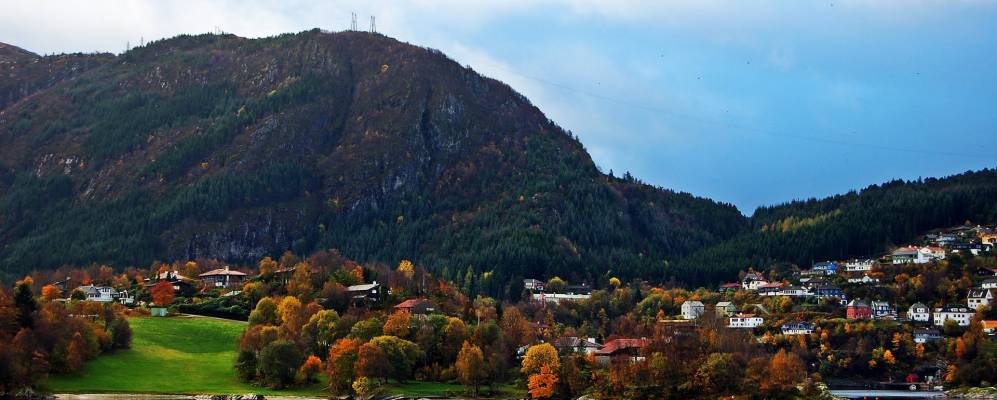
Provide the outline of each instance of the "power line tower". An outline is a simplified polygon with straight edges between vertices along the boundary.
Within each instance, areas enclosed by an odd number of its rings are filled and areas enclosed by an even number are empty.
[[[372,16],[370,18],[370,33],[376,33],[376,29],[375,18],[376,17]]]
[[[352,20],[351,21],[351,26],[350,30],[355,31],[357,31],[357,17],[355,12],[351,13]]]

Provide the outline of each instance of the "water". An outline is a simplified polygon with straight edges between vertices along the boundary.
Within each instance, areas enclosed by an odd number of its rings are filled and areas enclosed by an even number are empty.
[[[941,398],[945,395],[942,392],[932,391],[925,391],[921,392],[913,391],[891,390],[866,390],[861,389],[857,390],[831,390],[832,395],[843,397],[850,399],[892,399],[896,400]]]

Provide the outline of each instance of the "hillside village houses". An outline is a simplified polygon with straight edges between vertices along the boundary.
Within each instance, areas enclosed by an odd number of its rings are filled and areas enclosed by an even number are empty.
[[[931,341],[939,340],[943,338],[941,334],[938,329],[930,328],[918,328],[913,331],[913,342],[922,344]]]
[[[993,289],[997,288],[997,278],[988,278],[990,279],[986,279],[981,283],[981,287],[984,289]]]
[[[721,301],[716,304],[715,308],[718,313],[721,313],[727,316],[732,316],[737,312],[737,308],[732,302],[728,301]]]
[[[744,290],[757,290],[760,286],[768,284],[768,282],[761,273],[755,272],[748,272],[741,281],[741,285]]]
[[[944,326],[945,322],[949,320],[954,320],[960,326],[969,326],[972,318],[975,314],[975,310],[958,305],[947,305],[940,308],[935,308],[933,316],[933,324],[937,326]]]
[[[993,291],[990,289],[970,289],[967,298],[967,305],[971,310],[975,310],[981,307],[990,305],[994,298]]]
[[[896,309],[892,307],[889,302],[885,301],[872,301],[871,304],[872,317],[875,319],[896,319],[897,315]]]
[[[783,335],[808,335],[814,332],[815,328],[814,324],[806,321],[799,321],[795,322],[787,323],[781,326],[781,331]]]
[[[911,321],[920,322],[929,322],[931,316],[929,307],[922,303],[916,302],[909,307],[907,315],[907,319]]]
[[[854,300],[854,299],[848,303],[846,307],[846,319],[863,320],[872,319],[872,309],[866,302],[859,300]]]
[[[213,287],[224,287],[237,286],[241,285],[247,276],[247,274],[236,270],[231,270],[229,266],[225,266],[224,268],[216,269],[198,275],[206,285]]]
[[[754,314],[737,314],[729,318],[728,328],[747,328],[752,329],[761,326],[763,322],[763,318],[758,316]]]
[[[699,301],[695,300],[689,300],[682,303],[681,308],[681,314],[683,319],[690,320],[698,319],[705,311],[705,307],[703,303]]]
[[[865,272],[870,271],[875,263],[875,261],[871,259],[853,259],[845,263],[845,272]]]

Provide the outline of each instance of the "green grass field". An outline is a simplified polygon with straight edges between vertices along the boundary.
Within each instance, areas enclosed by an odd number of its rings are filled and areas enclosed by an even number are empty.
[[[175,394],[240,394],[247,393],[313,396],[325,397],[321,385],[279,391],[267,389],[238,381],[233,366],[237,338],[245,328],[245,323],[207,318],[174,317],[170,318],[133,318],[129,320],[134,333],[132,349],[102,356],[87,363],[82,371],[72,374],[50,376],[48,383],[49,389],[56,393],[152,393]]]
[[[82,371],[72,374],[54,375],[49,378],[48,387],[53,393],[132,393],[155,394],[239,394],[252,393],[268,395],[327,397],[324,381],[311,387],[282,390],[272,390],[239,381],[233,368],[237,338],[245,328],[245,323],[209,318],[193,317],[147,318],[129,319],[133,332],[132,349],[102,356],[88,362]],[[386,393],[414,396],[437,396],[449,393],[461,393],[463,386],[451,383],[409,381],[403,384],[392,382],[383,389]],[[499,392],[520,395],[525,391],[508,385],[497,387]]]

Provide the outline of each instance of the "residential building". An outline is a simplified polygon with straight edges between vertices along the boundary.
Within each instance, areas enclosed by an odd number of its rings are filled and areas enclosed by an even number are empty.
[[[823,261],[825,262],[820,262],[813,265],[812,270],[813,274],[834,275],[837,273],[838,266],[835,262],[831,261]]]
[[[809,296],[812,294],[803,287],[799,286],[790,286],[786,286],[786,287],[779,290],[778,295],[783,296],[795,297],[804,296]]]
[[[970,309],[975,310],[981,307],[988,306],[994,299],[993,291],[990,289],[970,289],[967,298],[967,304]]]
[[[730,317],[728,327],[731,328],[747,328],[751,329],[756,328],[763,324],[763,318],[758,316],[754,314],[737,314]]]
[[[997,278],[988,278],[990,279],[986,279],[981,283],[981,287],[985,289],[992,289],[997,288]]]
[[[933,328],[918,328],[913,330],[913,339],[915,343],[926,343],[930,341],[933,341],[942,339],[942,336],[938,330]]]
[[[392,308],[396,311],[400,311],[409,312],[410,314],[417,315],[431,314],[437,311],[437,306],[433,301],[426,299],[407,299]]]
[[[239,271],[231,270],[229,266],[225,266],[224,268],[212,270],[201,274],[199,276],[206,285],[216,287],[225,287],[241,285],[247,276],[247,274]]]
[[[681,308],[681,314],[684,319],[689,320],[697,319],[705,312],[705,307],[703,303],[699,301],[694,300],[690,300],[682,303]]]
[[[542,292],[544,289],[544,283],[539,280],[530,278],[532,279],[524,279],[524,289],[537,292]]]
[[[849,283],[866,284],[878,283],[881,281],[877,278],[873,278],[867,274],[865,274],[859,278],[849,278],[848,281]]]
[[[940,260],[945,259],[946,256],[944,248],[936,246],[926,246],[918,249],[919,253],[921,253],[925,258],[932,259]]]
[[[597,363],[604,365],[608,365],[612,359],[624,358],[633,363],[641,361],[645,358],[640,355],[641,350],[650,342],[648,339],[640,338],[642,339],[617,339],[609,341],[601,348],[594,352]]]
[[[105,286],[95,286],[92,284],[85,286],[80,286],[78,289],[82,290],[85,295],[87,301],[104,302],[111,302],[115,300],[117,292],[114,288]]]
[[[930,308],[922,303],[918,302],[911,305],[908,310],[907,315],[907,319],[911,321],[920,322],[929,322],[931,314],[930,313]]]
[[[835,286],[826,286],[813,289],[812,290],[813,295],[818,298],[836,298],[840,300],[843,305],[846,300],[846,297],[843,291],[839,288]]]
[[[375,281],[369,284],[352,285],[346,288],[347,293],[354,303],[375,303],[381,301],[382,291],[380,285]]]
[[[592,354],[599,350],[602,346],[593,338],[565,337],[560,337],[554,341],[553,346],[563,353],[581,353],[587,355]]]
[[[983,332],[989,335],[994,335],[997,331],[997,320],[981,320],[982,328]]]
[[[845,262],[845,272],[864,272],[871,271],[872,267],[875,263],[875,261],[871,259],[855,259]]]
[[[570,294],[548,293],[535,293],[531,296],[535,302],[559,304],[566,301],[576,301],[590,298],[591,294]]]
[[[968,326],[975,313],[975,310],[959,305],[950,304],[940,308],[935,308],[933,315],[933,324],[937,326],[944,326],[945,322],[949,320],[954,320],[960,326]]]
[[[723,301],[717,303],[715,307],[717,312],[729,316],[733,315],[737,312],[737,308],[732,302],[728,301]]]
[[[815,327],[812,323],[804,321],[797,322],[793,322],[784,324],[781,326],[781,330],[784,335],[808,335],[812,333],[815,329]]]
[[[570,285],[566,286],[565,293],[571,295],[590,295],[592,291],[592,287],[586,284],[585,282],[580,285]]]
[[[782,290],[784,283],[780,282],[775,282],[771,283],[759,284],[755,290],[759,295],[766,296],[775,296],[779,295]]]
[[[934,258],[931,251],[922,252],[918,247],[910,246],[896,249],[891,255],[891,257],[893,264],[923,264],[932,261]]]
[[[897,315],[896,309],[886,301],[872,301],[871,304],[872,315],[874,319],[896,319]]]
[[[846,309],[846,318],[855,320],[859,319],[872,319],[872,310],[870,306],[863,301],[859,300],[852,300],[847,304]]]
[[[741,284],[743,289],[748,290],[757,290],[760,285],[768,284],[768,281],[760,273],[756,272],[748,272],[742,280]]]
[[[740,289],[741,289],[741,285],[742,284],[734,282],[736,283],[729,283],[721,284],[719,287],[719,291],[723,293],[724,292],[735,292]]]

